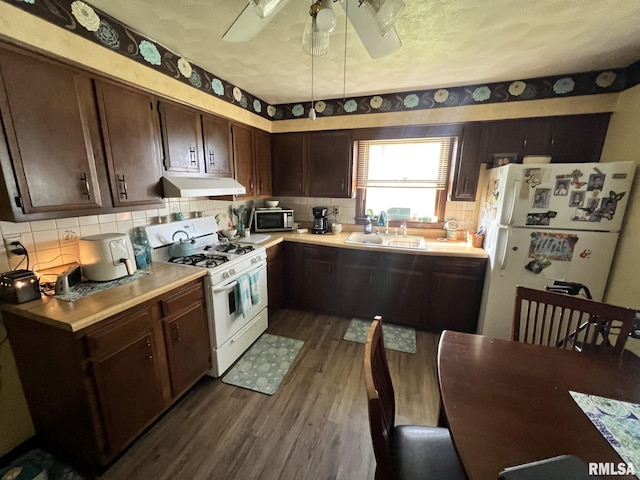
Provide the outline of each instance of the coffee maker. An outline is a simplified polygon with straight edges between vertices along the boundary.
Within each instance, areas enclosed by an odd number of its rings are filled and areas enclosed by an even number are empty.
[[[315,234],[324,234],[329,232],[329,223],[327,215],[328,213],[328,207],[312,207],[312,209],[314,220],[314,225],[311,232]]]

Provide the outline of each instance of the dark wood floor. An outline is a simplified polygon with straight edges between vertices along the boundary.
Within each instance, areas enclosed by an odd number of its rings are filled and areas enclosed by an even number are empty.
[[[108,479],[343,479],[356,480],[373,479],[375,466],[369,433],[362,365],[364,345],[342,340],[349,323],[348,319],[291,310],[281,310],[270,318],[269,333],[303,340],[305,344],[275,395],[269,396],[222,383],[220,379],[206,377],[122,455],[100,478]],[[388,351],[387,356],[396,392],[397,423],[436,425],[439,404],[436,368],[437,335],[417,332],[417,355]]]

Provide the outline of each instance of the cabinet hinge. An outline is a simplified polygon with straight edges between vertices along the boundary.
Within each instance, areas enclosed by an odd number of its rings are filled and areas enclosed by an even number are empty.
[[[23,207],[22,203],[21,198],[20,196],[18,196],[14,197],[15,202],[16,206],[16,207],[21,208]]]

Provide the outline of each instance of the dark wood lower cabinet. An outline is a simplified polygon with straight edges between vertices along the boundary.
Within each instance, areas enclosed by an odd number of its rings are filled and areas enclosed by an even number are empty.
[[[446,329],[471,333],[475,333],[477,329],[477,321],[484,282],[486,261],[481,262],[476,259],[452,258],[447,259],[437,258],[434,262],[430,283],[428,323],[433,331],[440,331]]]
[[[338,290],[340,295],[341,311],[347,315],[362,318],[369,318],[383,313],[378,310],[378,303],[376,299],[379,294],[381,281],[380,268],[380,256],[373,253],[354,250],[344,250],[340,252]]]
[[[73,458],[81,464],[94,468],[111,461],[163,412],[210,369],[210,356],[208,322],[206,317],[203,281],[199,279],[77,332],[64,330],[7,311],[3,312],[24,390],[38,436],[52,450]]]
[[[268,248],[267,251],[267,269],[268,291],[268,306],[270,315],[283,306],[285,294],[284,289],[284,276],[285,268],[283,251],[285,246],[281,243]]]
[[[303,275],[301,279],[302,289],[302,306],[307,309],[319,312],[336,313],[339,302],[337,284],[338,275],[337,272],[337,266],[338,250],[334,248],[318,247],[314,246],[304,245],[301,250]]]
[[[285,242],[285,261],[288,266],[285,270],[285,283],[288,287],[287,305],[297,308],[350,317],[370,318],[379,314],[385,321],[436,332],[446,329],[471,332],[476,330],[487,259],[356,250]]]
[[[390,322],[431,330],[431,325],[425,322],[425,316],[428,311],[427,293],[430,280],[429,274],[432,258],[427,256],[420,256],[408,254],[384,254],[384,270],[383,281],[380,298],[383,318]]]

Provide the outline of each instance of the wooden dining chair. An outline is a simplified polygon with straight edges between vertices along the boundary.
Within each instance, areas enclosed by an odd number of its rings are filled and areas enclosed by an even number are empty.
[[[381,317],[376,316],[368,333],[364,359],[365,381],[368,399],[369,422],[376,464],[376,476],[377,480],[434,479],[458,480],[466,478],[451,439],[449,429],[423,426],[395,425],[395,398],[384,347]]]
[[[617,355],[621,354],[632,327],[636,314],[635,310],[568,295],[518,286],[516,290],[516,298],[512,330],[512,340],[579,351],[595,351]],[[612,345],[611,338],[615,338]]]

